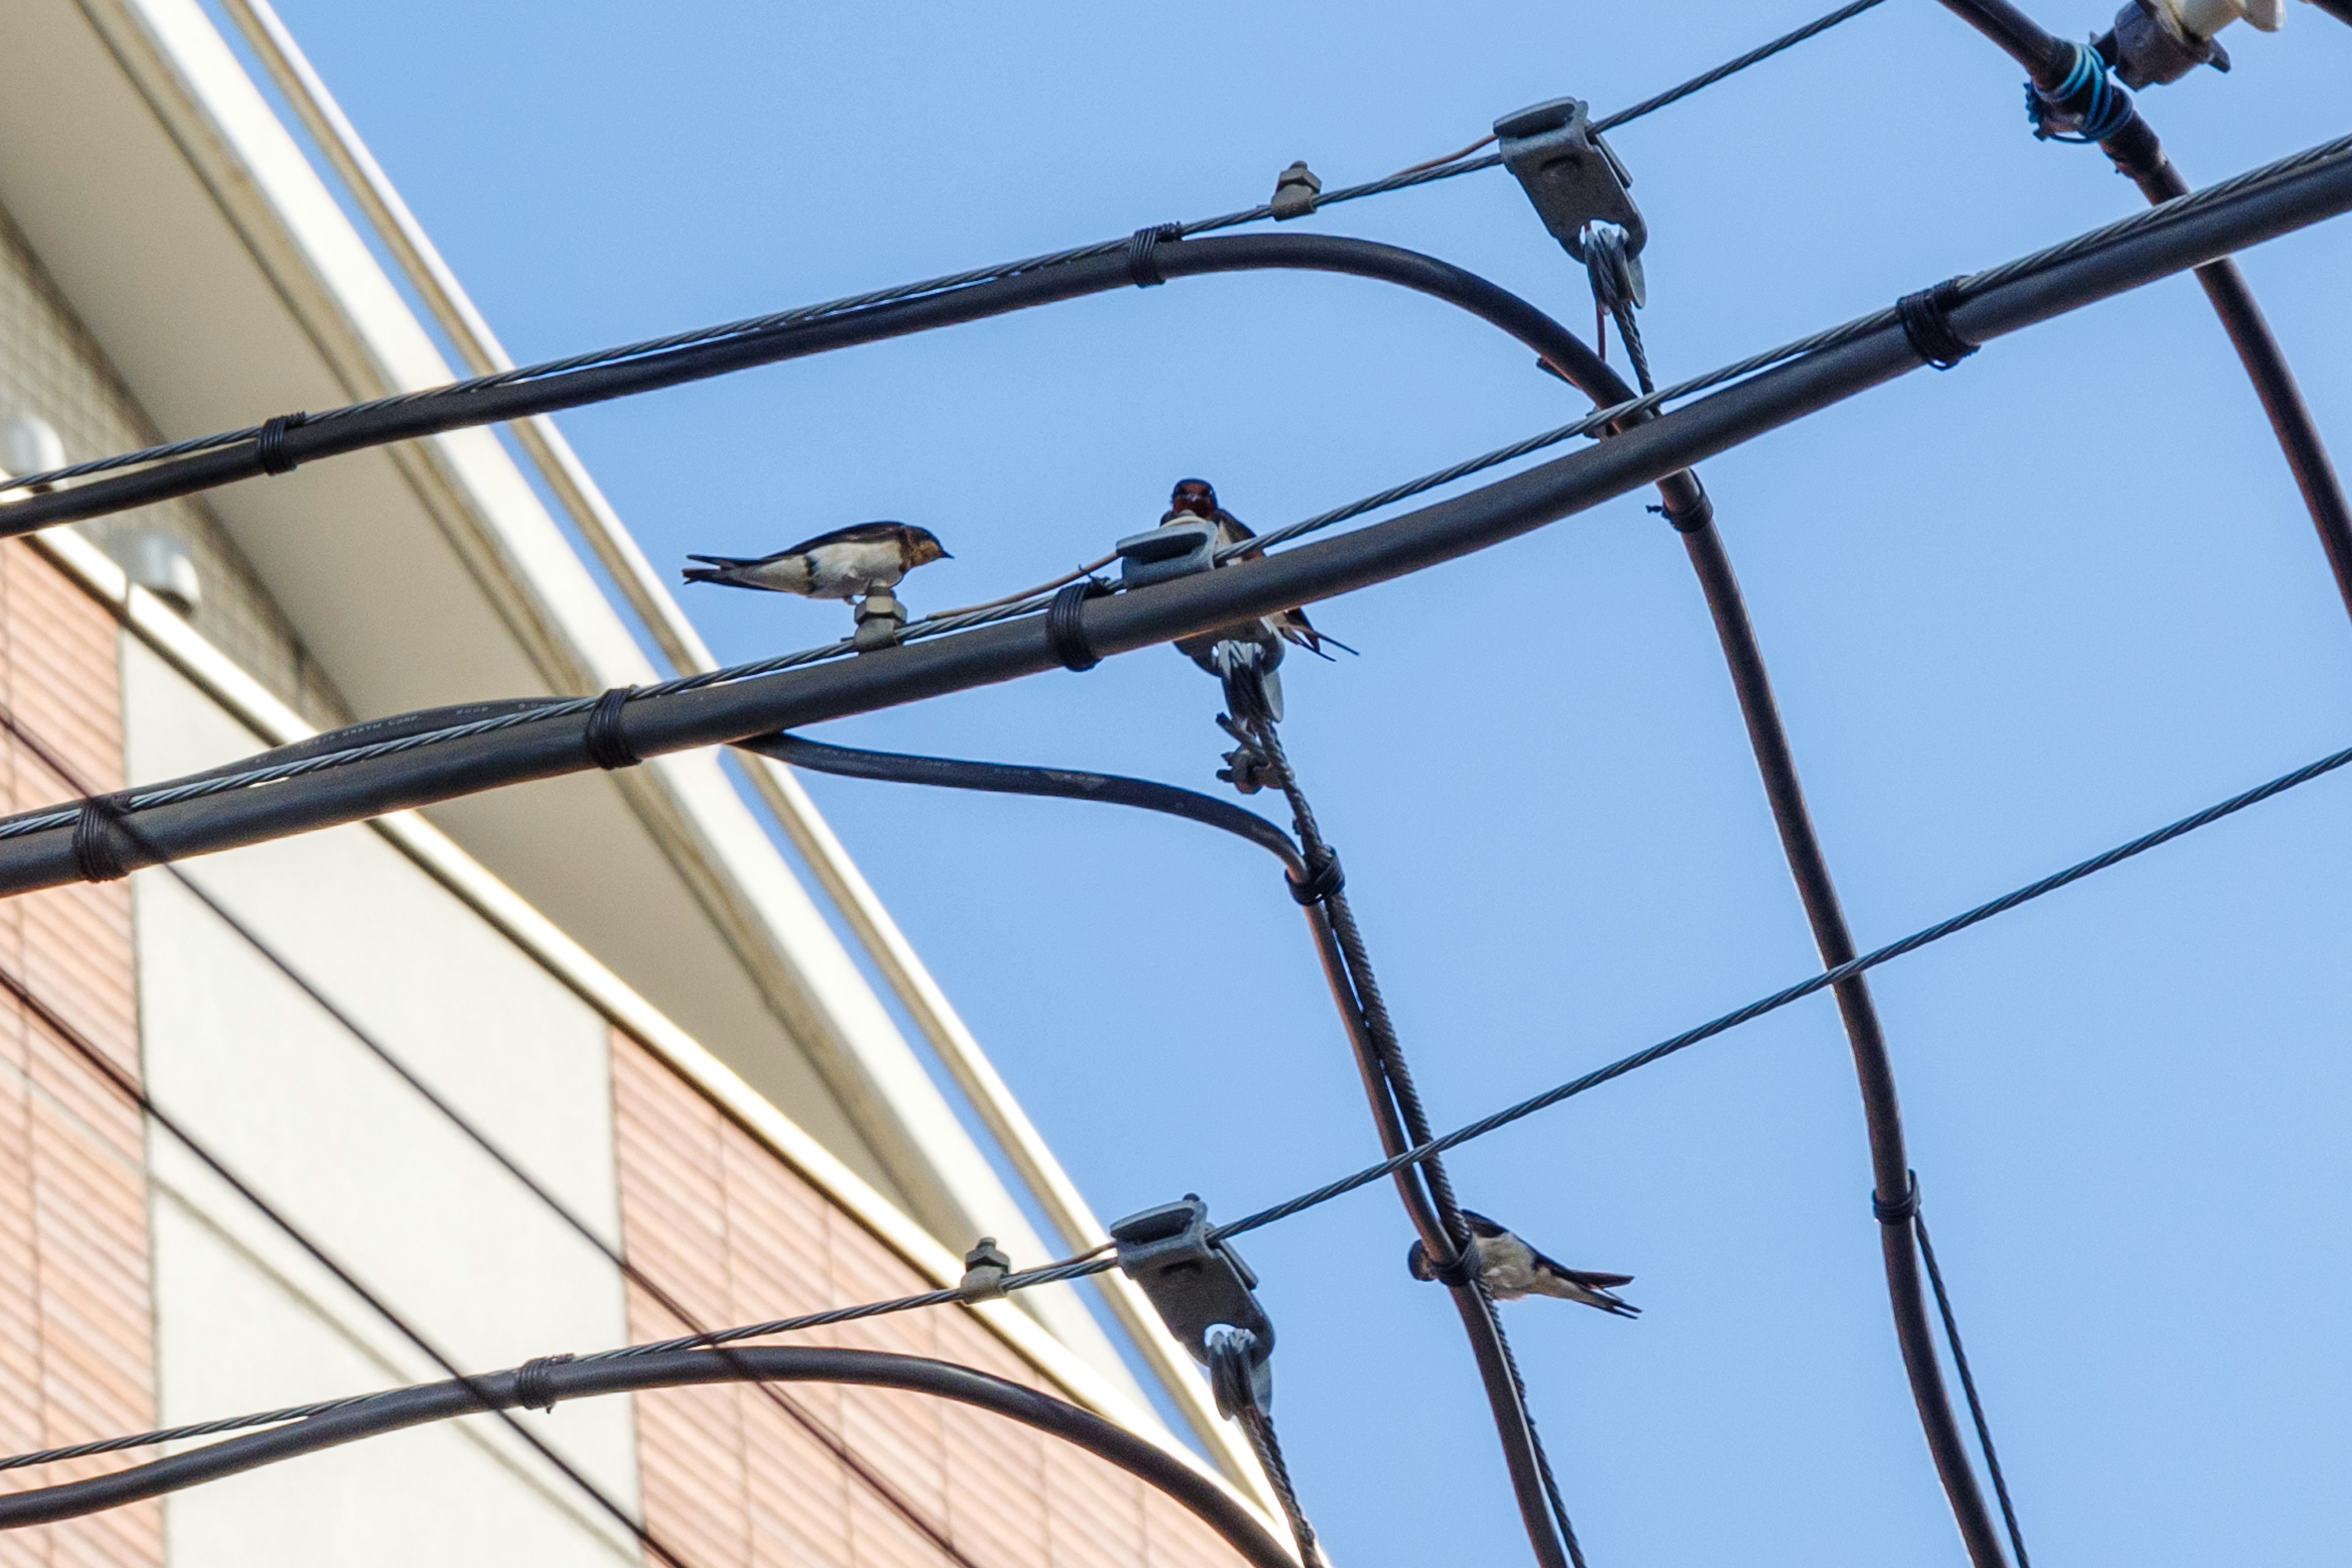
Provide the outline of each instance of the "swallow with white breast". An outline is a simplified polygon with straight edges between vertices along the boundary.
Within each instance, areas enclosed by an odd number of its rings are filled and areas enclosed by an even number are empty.
[[[1212,485],[1202,479],[1181,479],[1171,492],[1170,508],[1160,520],[1162,526],[1188,516],[1216,524],[1220,549],[1255,538],[1255,531],[1221,506]],[[1332,657],[1323,651],[1327,643],[1354,656],[1358,651],[1313,627],[1302,608],[1294,608],[1264,617],[1267,624],[1286,640],[1328,660]],[[1245,551],[1237,559],[1249,560],[1261,558],[1262,551]]]
[[[814,537],[763,557],[747,558],[691,554],[688,559],[703,563],[684,569],[685,581],[797,595],[811,598],[847,600],[893,587],[910,571],[932,561],[951,558],[930,531],[893,520],[852,525]]]
[[[1496,1300],[1516,1300],[1530,1295],[1542,1295],[1578,1302],[1621,1316],[1638,1317],[1640,1310],[1613,1294],[1613,1289],[1632,1283],[1632,1276],[1571,1269],[1537,1250],[1514,1233],[1484,1215],[1464,1208],[1460,1212],[1472,1231],[1480,1280]],[[1408,1253],[1408,1268],[1413,1278],[1426,1282],[1438,1276],[1422,1242],[1415,1239]]]

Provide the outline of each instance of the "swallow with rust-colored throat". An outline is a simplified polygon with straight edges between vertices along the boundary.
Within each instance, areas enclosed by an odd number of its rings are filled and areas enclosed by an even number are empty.
[[[1221,506],[1212,484],[1201,479],[1180,479],[1171,492],[1170,509],[1160,520],[1163,526],[1188,515],[1217,525],[1219,547],[1223,548],[1255,538],[1255,531]],[[1302,608],[1294,608],[1264,617],[1271,627],[1287,641],[1328,660],[1331,656],[1324,652],[1325,643],[1353,655],[1358,651],[1313,627]],[[1244,551],[1237,559],[1249,560],[1260,558],[1262,551]]]
[[[685,581],[790,594],[814,598],[847,600],[895,586],[910,570],[933,561],[951,558],[930,530],[898,521],[883,521],[842,527],[757,559],[691,554],[688,558],[702,564],[684,569]]]
[[[1464,1208],[1460,1213],[1472,1232],[1480,1280],[1496,1300],[1516,1300],[1530,1295],[1542,1295],[1578,1302],[1621,1316],[1637,1317],[1641,1310],[1615,1295],[1612,1289],[1632,1283],[1632,1276],[1570,1269],[1532,1247],[1514,1233],[1484,1215]],[[1427,1282],[1438,1277],[1423,1243],[1416,1239],[1408,1252],[1408,1268],[1414,1278]]]

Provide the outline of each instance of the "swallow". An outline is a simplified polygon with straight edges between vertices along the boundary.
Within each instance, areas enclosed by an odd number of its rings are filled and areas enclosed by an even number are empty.
[[[1216,524],[1220,549],[1255,538],[1255,531],[1221,506],[1212,485],[1199,478],[1179,480],[1171,494],[1170,509],[1160,520],[1162,526],[1188,516]],[[1326,643],[1355,656],[1357,649],[1317,631],[1301,608],[1293,608],[1264,618],[1284,639],[1328,660],[1331,656],[1323,651]],[[1238,559],[1250,560],[1260,558],[1262,552],[1254,550],[1242,552]]]
[[[684,568],[685,581],[784,593],[814,598],[851,599],[894,586],[911,570],[935,560],[951,559],[931,531],[902,522],[885,521],[851,525],[814,537],[761,558],[746,558],[690,554],[688,559],[704,564]]]
[[[1637,1317],[1641,1310],[1612,1294],[1613,1289],[1632,1283],[1632,1276],[1570,1269],[1539,1252],[1507,1228],[1480,1215],[1464,1208],[1461,1212],[1472,1233],[1482,1282],[1496,1300],[1514,1300],[1535,1294],[1580,1302],[1620,1316]],[[1408,1269],[1416,1279],[1429,1281],[1438,1278],[1422,1242],[1416,1239],[1408,1252]]]

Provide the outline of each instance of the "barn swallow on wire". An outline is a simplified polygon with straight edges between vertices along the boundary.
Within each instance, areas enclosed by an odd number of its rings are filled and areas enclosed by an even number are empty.
[[[685,581],[792,594],[811,598],[852,599],[895,586],[910,570],[936,560],[951,558],[930,530],[888,520],[836,529],[758,559],[692,554],[688,559],[705,564],[684,569]]]
[[[1220,505],[1212,485],[1201,479],[1180,479],[1171,494],[1170,509],[1160,520],[1162,526],[1188,516],[1216,524],[1219,547],[1223,548],[1255,538],[1255,531]],[[1328,660],[1322,647],[1326,642],[1355,656],[1357,650],[1316,630],[1301,608],[1294,608],[1265,617],[1269,626],[1286,640]],[[1237,558],[1246,560],[1260,558],[1262,552],[1249,550]]]
[[[1533,1248],[1515,1234],[1484,1215],[1464,1208],[1460,1212],[1472,1232],[1481,1281],[1496,1300],[1516,1300],[1533,1294],[1575,1301],[1623,1317],[1638,1316],[1641,1310],[1614,1295],[1612,1289],[1632,1283],[1631,1276],[1570,1269]],[[1438,1276],[1421,1240],[1414,1241],[1408,1253],[1408,1268],[1415,1279],[1433,1281]]]

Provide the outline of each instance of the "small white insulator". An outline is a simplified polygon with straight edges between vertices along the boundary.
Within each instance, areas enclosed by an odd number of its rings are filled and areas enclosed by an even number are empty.
[[[0,470],[12,477],[47,471],[66,466],[67,458],[61,439],[52,426],[34,415],[19,414],[0,418]]]
[[[2231,23],[2242,19],[2256,29],[2266,32],[2277,31],[2284,23],[2284,0],[2159,0],[2187,35],[2200,40],[2210,39]]]
[[[110,552],[132,584],[148,591],[184,616],[193,614],[202,601],[202,584],[196,564],[184,543],[168,532],[151,530],[120,535],[110,543]]]

